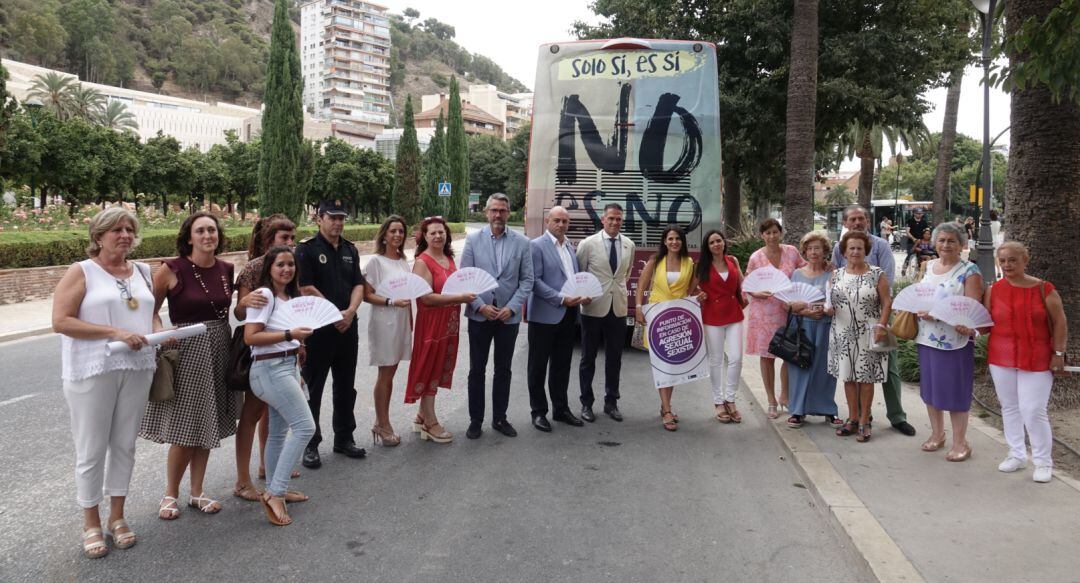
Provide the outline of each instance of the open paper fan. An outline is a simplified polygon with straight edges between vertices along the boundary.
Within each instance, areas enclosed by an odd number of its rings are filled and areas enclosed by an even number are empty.
[[[994,322],[988,310],[978,301],[965,296],[952,296],[944,300],[938,301],[928,314],[952,326],[965,326],[969,328],[979,328],[993,326]]]
[[[395,301],[403,299],[408,300],[412,300],[433,292],[431,286],[421,277],[412,273],[403,273],[383,280],[375,289],[376,294]]]
[[[813,303],[821,301],[825,299],[825,294],[817,287],[804,282],[793,282],[789,287],[779,291],[775,295],[776,298],[786,303],[791,303],[799,301],[809,303]]]
[[[335,305],[326,299],[315,296],[300,296],[287,301],[277,300],[266,327],[279,330],[289,330],[296,327],[307,327],[314,330],[342,320],[341,313]]]
[[[792,284],[789,279],[782,271],[771,266],[767,266],[753,271],[746,276],[742,283],[742,288],[744,292],[765,292],[776,293],[786,288]]]
[[[467,267],[456,271],[446,278],[441,294],[452,295],[470,293],[479,294],[498,288],[498,283],[490,274],[480,268],[472,267]]]
[[[904,311],[913,313],[928,312],[940,302],[936,299],[936,295],[938,286],[927,283],[918,283],[906,287],[898,293],[893,302],[892,307],[893,310]]]
[[[603,287],[597,278],[589,272],[578,272],[568,279],[560,291],[560,293],[566,297],[581,297],[596,298],[603,295]]]

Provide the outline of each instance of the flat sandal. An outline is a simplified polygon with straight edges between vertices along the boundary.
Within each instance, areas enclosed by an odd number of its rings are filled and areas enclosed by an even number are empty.
[[[112,522],[109,526],[107,536],[113,537],[113,545],[116,549],[123,550],[133,547],[137,541],[135,534],[124,518],[120,518]],[[126,532],[116,532],[120,529],[126,529]]]
[[[92,527],[84,531],[82,536],[83,544],[83,553],[86,558],[91,559],[95,559],[104,557],[109,553],[109,549],[107,545],[101,528],[97,527]],[[89,542],[89,538],[100,537],[100,540]]]

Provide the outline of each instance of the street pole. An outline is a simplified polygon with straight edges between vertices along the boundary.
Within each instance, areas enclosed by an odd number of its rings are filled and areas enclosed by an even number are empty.
[[[36,132],[38,120],[37,118],[38,112],[43,105],[40,99],[35,96],[23,102],[24,108],[27,108],[31,121],[32,129],[36,137]],[[30,176],[31,185],[31,208],[36,200],[36,176],[37,172],[36,169]],[[44,196],[40,203],[42,211],[45,206]]]
[[[989,111],[990,91],[989,74],[991,62],[990,53],[991,32],[997,0],[972,0],[976,8],[980,11],[983,29],[982,42],[983,88],[983,127],[984,133],[982,157],[982,183],[984,191],[977,248],[978,254],[977,262],[985,283],[990,284],[995,280],[995,259],[993,255],[993,242],[990,224],[990,214],[992,197],[992,177],[990,123]]]
[[[898,196],[900,173],[900,166],[903,160],[903,155],[898,153],[895,157],[895,160],[897,164],[896,181],[894,192],[894,207],[893,218],[895,222],[894,228],[899,228],[901,217],[899,210],[898,200]]]

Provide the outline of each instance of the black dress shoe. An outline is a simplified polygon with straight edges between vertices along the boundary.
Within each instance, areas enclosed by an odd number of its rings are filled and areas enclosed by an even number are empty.
[[[588,422],[593,423],[596,419],[595,415],[593,412],[591,407],[587,406],[583,406],[581,410],[581,419]]]
[[[532,425],[538,430],[545,432],[552,432],[552,427],[546,417],[542,415],[538,415],[533,417],[532,421]]]
[[[623,417],[616,405],[605,405],[604,409],[604,413],[608,415],[612,420],[619,422],[623,422]]]
[[[466,437],[469,439],[477,439],[481,436],[482,432],[481,425],[479,422],[471,422],[466,432]]]
[[[305,449],[302,459],[302,465],[307,468],[314,469],[321,467],[321,459],[318,450],[316,446],[307,446]]]
[[[584,425],[583,421],[577,417],[576,417],[568,410],[554,414],[551,418],[555,421],[579,427]]]
[[[350,458],[364,458],[366,455],[366,450],[355,445],[356,444],[351,442],[333,446],[333,452],[343,454]]]
[[[895,429],[908,436],[914,436],[916,433],[916,429],[912,425],[905,421],[898,423],[892,425]]]
[[[516,437],[517,433],[513,426],[506,420],[492,422],[493,429],[508,437]],[[544,419],[544,423],[548,425],[548,429],[550,432],[550,425],[548,424],[546,419]]]

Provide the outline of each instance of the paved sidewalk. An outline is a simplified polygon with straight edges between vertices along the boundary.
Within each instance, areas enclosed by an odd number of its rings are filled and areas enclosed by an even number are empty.
[[[815,496],[826,505],[881,581],[1080,581],[1076,545],[1080,538],[1080,482],[1059,471],[1048,485],[1031,481],[1032,467],[1009,475],[996,471],[1007,450],[1001,432],[973,416],[967,436],[974,455],[964,463],[949,463],[943,458],[947,448],[934,453],[921,452],[920,446],[930,433],[928,416],[916,385],[906,384],[902,401],[910,423],[918,429],[916,437],[907,437],[889,427],[879,385],[875,393],[873,440],[860,445],[853,437],[839,438],[821,417],[813,417],[800,429],[787,428],[785,412],[771,424],[804,473]],[[767,408],[757,357],[745,357],[742,376],[758,408]],[[841,383],[835,393],[842,417],[847,411]]]

